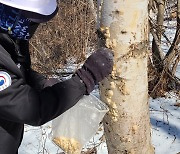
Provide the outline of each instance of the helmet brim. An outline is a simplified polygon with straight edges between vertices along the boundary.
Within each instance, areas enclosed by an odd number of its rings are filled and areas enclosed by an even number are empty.
[[[50,20],[56,15],[58,11],[58,6],[53,13],[49,15],[44,15],[37,13],[29,11],[26,11],[22,10],[22,15],[27,18],[31,21],[38,23],[42,23],[46,22]]]
[[[44,15],[50,15],[54,12],[57,7],[57,1],[55,0],[48,0],[44,1],[40,0],[24,0],[26,1],[18,0],[0,0],[0,3],[13,7],[19,9],[27,11],[33,12]]]

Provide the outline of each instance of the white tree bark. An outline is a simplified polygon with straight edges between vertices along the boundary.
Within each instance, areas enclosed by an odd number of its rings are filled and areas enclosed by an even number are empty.
[[[114,51],[115,61],[112,75],[101,83],[101,99],[108,104],[110,110],[104,119],[105,132],[109,154],[151,154],[155,152],[151,145],[149,113],[148,94],[147,65],[147,56],[148,52],[147,48],[148,40],[148,0],[104,0],[102,7],[100,28],[106,38],[106,45]]]

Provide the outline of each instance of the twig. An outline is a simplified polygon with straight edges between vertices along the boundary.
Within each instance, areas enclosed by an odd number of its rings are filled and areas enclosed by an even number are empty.
[[[174,138],[172,142],[173,144],[175,142],[176,138],[175,134],[174,136],[173,134]]]
[[[180,52],[177,58],[176,57],[175,63],[172,68],[172,74],[174,75],[176,71],[176,69],[180,60]]]

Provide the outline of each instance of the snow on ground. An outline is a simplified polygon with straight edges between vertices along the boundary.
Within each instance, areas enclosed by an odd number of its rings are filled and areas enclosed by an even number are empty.
[[[154,99],[150,98],[150,116],[152,127],[152,141],[153,145],[155,148],[155,153],[158,154],[177,154],[180,150],[180,107],[176,106],[177,103],[180,103],[180,100],[178,100],[176,95],[172,93],[168,93],[166,98],[160,98]],[[26,125],[25,128],[23,141],[19,150],[19,154],[59,154],[62,152],[57,146],[52,143],[49,137],[49,134],[51,130],[51,122],[48,123],[40,127],[34,127]],[[108,154],[106,144],[104,140],[104,142],[100,141],[101,137],[103,133],[103,130],[99,130],[97,134],[95,136],[87,145],[88,148],[88,144],[91,148],[93,146],[97,146],[97,154]],[[95,93],[93,93],[97,96],[99,94]]]
[[[152,126],[152,142],[154,146],[156,149],[156,154],[178,154],[176,153],[180,152],[180,107],[176,106],[177,102],[178,104],[177,96],[174,95],[170,93],[171,94],[168,94],[167,98],[164,98],[150,99],[150,111],[151,115],[150,118]]]

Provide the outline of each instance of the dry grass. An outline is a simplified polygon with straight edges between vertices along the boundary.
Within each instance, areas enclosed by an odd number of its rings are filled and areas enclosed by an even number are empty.
[[[31,41],[31,54],[32,64],[33,68],[42,73],[52,75],[54,71],[60,68],[63,68],[66,64],[71,63],[75,63],[77,64],[85,60],[86,55],[90,48],[96,48],[96,42],[97,37],[95,33],[96,29],[95,24],[95,18],[92,12],[92,7],[88,4],[86,0],[60,0],[58,6],[59,4],[59,9],[58,13],[54,19],[45,24],[41,24],[38,29]]]

